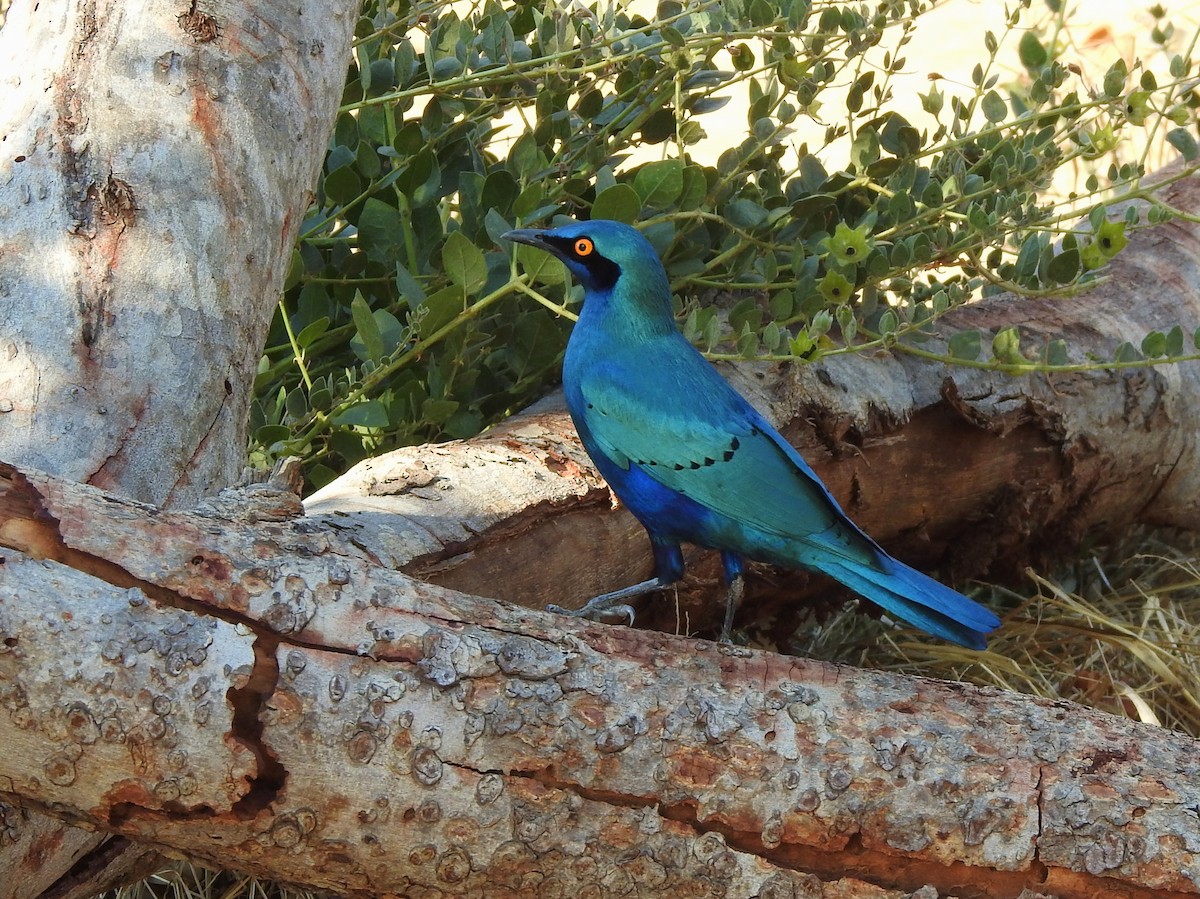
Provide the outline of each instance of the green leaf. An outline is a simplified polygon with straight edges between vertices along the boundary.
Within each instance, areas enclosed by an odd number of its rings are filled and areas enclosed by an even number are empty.
[[[426,338],[442,328],[464,312],[464,297],[461,287],[448,286],[428,296],[425,302],[420,308],[415,327],[422,338]]]
[[[480,196],[480,206],[485,209],[496,210],[498,214],[503,215],[509,211],[520,192],[519,187],[511,174],[507,170],[499,169],[490,173],[485,179]]]
[[[351,167],[342,167],[328,174],[323,181],[323,188],[326,196],[336,204],[345,205],[358,196],[362,190],[361,182],[356,172]]]
[[[642,201],[637,191],[628,184],[618,183],[602,191],[596,198],[592,207],[592,219],[608,219],[629,224],[635,223],[641,213]]]
[[[1142,361],[1144,357],[1130,342],[1122,342],[1117,348],[1115,355],[1115,361],[1125,363]]]
[[[1008,111],[1006,103],[995,90],[991,90],[982,98],[982,110],[986,119],[990,122],[994,123],[999,122],[1004,120]]]
[[[401,295],[408,303],[410,307],[416,307],[422,304],[427,296],[420,284],[403,265],[397,262],[395,268],[395,277],[397,288]]]
[[[399,211],[394,207],[372,196],[365,201],[358,221],[359,249],[371,259],[378,262],[386,262],[395,258],[398,242],[402,237],[404,227]]]
[[[356,291],[351,304],[351,311],[357,334],[363,345],[365,359],[372,360],[378,360],[383,356],[384,348],[383,337],[372,311],[360,292]]]
[[[277,444],[281,444],[291,439],[292,435],[288,427],[280,425],[266,425],[257,429],[254,433],[254,440],[261,445],[268,448],[272,448]]]
[[[471,295],[483,287],[487,279],[487,266],[483,252],[458,230],[449,234],[442,250],[442,264],[447,274],[453,282],[462,286],[466,294]]]
[[[302,329],[296,337],[297,345],[303,348],[307,348],[328,330],[330,320],[328,316],[324,316],[311,322]]]
[[[992,339],[992,355],[998,361],[1008,364],[1023,365],[1029,361],[1020,353],[1020,335],[1017,327],[1007,327],[1000,330]]]
[[[1048,61],[1048,53],[1033,30],[1025,30],[1018,44],[1018,52],[1021,63],[1028,69],[1032,71],[1040,70]]]
[[[765,208],[751,200],[742,198],[735,200],[724,207],[724,217],[732,224],[747,230],[753,230],[765,222],[768,214]]]
[[[948,340],[948,351],[952,357],[969,361],[973,361],[979,358],[982,350],[981,343],[981,333],[977,330],[955,332]]]
[[[1123,59],[1118,58],[1110,67],[1104,76],[1103,85],[1104,95],[1109,98],[1115,98],[1123,94],[1128,73],[1128,67]]]
[[[303,390],[299,385],[288,392],[285,401],[285,411],[288,419],[293,421],[302,418],[308,411],[307,399]]]
[[[639,168],[634,179],[634,188],[641,199],[642,205],[648,207],[661,208],[671,205],[679,196],[683,187],[683,163],[677,159],[669,159],[648,163]]]
[[[1072,282],[1079,275],[1081,268],[1080,251],[1074,248],[1055,255],[1046,268],[1046,277],[1059,284],[1066,284]]]
[[[1046,364],[1053,366],[1064,366],[1069,364],[1069,358],[1065,340],[1061,339],[1054,339],[1049,342],[1046,351]]]
[[[541,182],[534,182],[521,191],[512,204],[512,211],[516,216],[528,220],[532,215],[544,202],[546,195],[545,188]]]
[[[1167,339],[1166,335],[1159,331],[1152,331],[1145,336],[1141,343],[1141,352],[1146,356],[1151,358],[1165,356],[1167,352]]]
[[[866,169],[879,158],[880,144],[879,137],[875,129],[868,127],[860,129],[851,145],[851,160],[860,171]]]
[[[566,273],[563,264],[556,258],[550,254],[535,247],[522,244],[516,246],[515,257],[531,280],[545,284],[557,284],[564,283],[566,279]]]
[[[460,404],[451,400],[430,398],[423,403],[421,411],[422,418],[431,423],[440,424],[446,421],[458,408]]]
[[[373,399],[357,403],[342,410],[332,417],[332,423],[336,425],[375,428],[384,428],[388,426],[389,420],[386,409],[380,401]]]
[[[1184,351],[1184,337],[1182,329],[1179,325],[1174,325],[1166,335],[1166,355],[1174,357],[1182,355]]]
[[[686,47],[686,41],[683,35],[675,27],[668,25],[664,25],[660,30],[660,34],[664,41],[670,45],[677,48],[682,48]]]
[[[696,165],[689,165],[683,171],[683,184],[680,196],[678,200],[678,205],[681,210],[688,211],[699,208],[704,199],[707,189],[707,184],[704,169]]]
[[[774,21],[777,11],[772,5],[764,0],[751,0],[749,7],[749,16],[751,24],[758,28],[764,28],[771,25]]]
[[[1015,264],[1016,275],[1021,279],[1035,274],[1042,249],[1042,245],[1038,234],[1028,236],[1023,243]]]
[[[894,114],[889,116],[880,133],[880,140],[882,148],[894,156],[905,157],[911,156],[920,151],[922,140],[920,133],[900,115]]]
[[[1166,135],[1167,141],[1181,153],[1186,161],[1190,162],[1196,159],[1200,152],[1196,139],[1187,128],[1172,128]]]

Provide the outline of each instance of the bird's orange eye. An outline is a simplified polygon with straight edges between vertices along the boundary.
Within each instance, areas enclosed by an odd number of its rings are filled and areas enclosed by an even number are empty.
[[[575,241],[573,248],[576,255],[580,257],[586,257],[593,253],[594,249],[594,244],[589,238],[581,237]]]

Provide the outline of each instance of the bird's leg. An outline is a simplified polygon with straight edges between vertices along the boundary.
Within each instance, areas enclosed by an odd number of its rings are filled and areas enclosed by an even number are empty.
[[[684,571],[682,552],[678,544],[662,543],[651,534],[652,549],[654,553],[658,576],[633,585],[593,597],[579,609],[569,610],[555,604],[548,604],[545,610],[574,617],[596,620],[615,615],[626,616],[631,626],[635,618],[635,610],[626,601],[638,596],[666,588],[679,579]]]
[[[720,637],[720,642],[729,644],[734,617],[744,595],[744,588],[743,565],[741,558],[735,553],[724,551],[721,554],[723,568],[728,586],[725,615]]]

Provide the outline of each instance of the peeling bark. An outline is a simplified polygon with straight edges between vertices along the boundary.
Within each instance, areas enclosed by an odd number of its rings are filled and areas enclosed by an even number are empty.
[[[738,365],[725,372],[801,451],[853,518],[897,556],[959,583],[974,576],[993,581],[1013,580],[1029,564],[1044,566],[1074,553],[1083,538],[1110,538],[1139,523],[1200,530],[1200,365],[1188,364],[1053,375],[1019,375],[944,365],[896,352],[834,357],[812,365]],[[644,579],[652,569],[649,543],[628,512],[616,508],[581,448],[560,399],[551,400],[472,441],[404,449],[367,461],[307,500],[310,515],[331,514],[382,560],[445,586],[538,607],[550,601],[576,607],[593,595]],[[1200,225],[1175,221],[1135,234],[1094,290],[1074,298],[1025,299],[1001,296],[955,310],[940,321],[939,334],[918,347],[945,353],[946,337],[962,329],[981,329],[985,339],[1005,326],[1019,325],[1024,346],[1038,348],[1054,338],[1066,338],[1073,359],[1112,358],[1118,343],[1179,324],[1190,335],[1200,318]],[[701,554],[673,602],[650,600],[639,621],[658,628],[699,630],[721,613],[724,592],[714,554]],[[816,592],[809,575],[754,566],[748,582],[747,618],[768,617],[755,603],[770,602],[783,640]],[[1161,193],[1175,207],[1200,213],[1200,178],[1169,184]]]
[[[355,6],[312,2],[237,4],[42,0],[12,5],[0,35],[0,295],[5,313],[0,333],[0,456],[158,504],[191,504],[237,477],[244,463],[246,412],[258,358],[323,151],[343,87]],[[7,896],[83,896],[117,885],[156,859],[124,840],[106,842],[106,835],[63,830],[61,823],[32,809],[0,805],[0,891]]]
[[[0,36],[0,79],[6,96],[0,116],[0,289],[7,323],[0,335],[0,455],[158,504],[191,504],[237,477],[244,463],[246,411],[256,365],[306,204],[303,194],[315,179],[343,85],[354,6],[310,2],[207,5],[44,0],[13,6]]]
[[[355,895],[640,895],[929,896],[1186,896],[1200,894],[1200,741],[1064,703],[781,656],[645,631],[585,624],[436,587],[381,565],[332,521],[279,517],[286,505],[248,494],[238,519],[154,509],[54,477],[0,467],[0,696],[0,740],[22,751],[0,754],[0,774],[7,791],[62,816],[214,864]]]

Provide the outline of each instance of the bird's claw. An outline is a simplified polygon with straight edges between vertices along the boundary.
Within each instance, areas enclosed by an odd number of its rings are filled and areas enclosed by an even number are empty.
[[[598,597],[578,609],[570,609],[554,604],[547,604],[546,610],[555,613],[593,621],[600,621],[607,618],[616,617],[627,618],[627,625],[632,626],[635,619],[635,610],[628,603],[605,603],[595,601],[605,597]]]
[[[657,577],[636,584],[594,597],[579,609],[569,610],[554,604],[546,605],[547,611],[584,619],[596,621],[615,615],[626,617],[630,626],[634,623],[635,611],[625,600],[662,589],[665,585]]]

